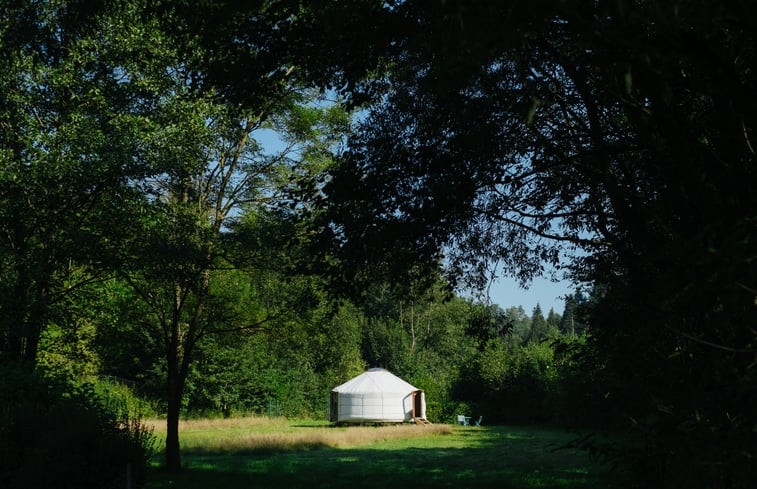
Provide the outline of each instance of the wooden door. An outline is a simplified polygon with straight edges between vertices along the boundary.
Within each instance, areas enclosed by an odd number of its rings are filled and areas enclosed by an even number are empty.
[[[413,392],[412,397],[413,395],[413,417],[423,417],[422,401],[423,391],[418,390]]]

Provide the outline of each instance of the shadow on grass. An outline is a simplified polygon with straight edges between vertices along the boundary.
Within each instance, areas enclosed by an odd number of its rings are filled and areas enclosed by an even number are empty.
[[[608,472],[590,461],[585,453],[568,450],[552,450],[562,438],[543,437],[531,430],[473,429],[459,431],[455,434],[457,447],[410,446],[339,449],[328,448],[265,454],[258,453],[238,454],[188,454],[185,458],[187,469],[177,476],[158,472],[152,473],[149,489],[169,488],[204,489],[213,487],[238,488],[355,488],[411,487],[415,489],[459,487],[472,488],[573,488],[610,487]]]

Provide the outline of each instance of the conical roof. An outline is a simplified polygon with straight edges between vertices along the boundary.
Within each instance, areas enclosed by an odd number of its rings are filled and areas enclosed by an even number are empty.
[[[341,393],[387,393],[406,394],[418,390],[420,390],[386,370],[379,368],[372,368],[352,379],[334,388],[333,391]]]

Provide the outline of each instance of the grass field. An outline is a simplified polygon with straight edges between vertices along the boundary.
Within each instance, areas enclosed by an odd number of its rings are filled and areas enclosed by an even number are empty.
[[[184,471],[177,475],[166,474],[156,467],[151,474],[147,489],[272,488],[426,488],[612,488],[610,474],[581,451],[561,448],[576,436],[559,430],[530,427],[493,426],[489,427],[463,427],[444,425],[335,428],[321,422],[258,418],[243,418],[235,420],[189,421],[181,425]],[[162,425],[156,424],[156,434],[160,440],[164,435]]]

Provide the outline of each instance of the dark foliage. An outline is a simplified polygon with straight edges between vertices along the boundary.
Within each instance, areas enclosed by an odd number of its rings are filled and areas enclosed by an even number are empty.
[[[754,144],[757,113],[754,96],[756,14],[750,2],[663,1],[578,2],[402,2],[394,14],[417,27],[416,32],[399,31],[386,57],[391,60],[384,97],[373,108],[326,188],[324,229],[348,273],[402,277],[409,264],[435,266],[442,256],[452,277],[488,277],[493,256],[503,268],[526,280],[541,272],[543,264],[580,248],[569,267],[576,278],[599,286],[587,323],[592,332],[593,366],[615,424],[631,427],[647,438],[639,453],[627,453],[642,473],[662,486],[748,487],[753,480],[755,384],[757,268],[755,230],[757,173]]]
[[[63,379],[46,376],[10,366],[3,366],[0,371],[0,486],[8,488],[48,487],[53,488],[105,488],[126,487],[127,465],[131,466],[133,481],[140,486],[144,480],[147,462],[153,446],[152,434],[116,405],[108,405],[107,400],[97,398],[91,385],[72,383]]]

